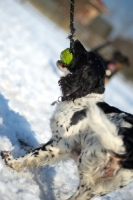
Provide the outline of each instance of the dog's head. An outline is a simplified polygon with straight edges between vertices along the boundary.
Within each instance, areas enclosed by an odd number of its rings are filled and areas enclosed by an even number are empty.
[[[117,64],[118,63],[122,65],[122,66],[126,66],[129,67],[130,65],[130,63],[128,57],[124,56],[121,52],[117,51],[116,50],[113,54],[112,61],[112,63]]]
[[[73,59],[70,65],[66,66],[65,66],[61,60],[57,61],[57,65],[60,70],[64,72],[65,76],[61,77],[59,81],[59,84],[61,88],[64,99],[69,101],[72,100],[74,101],[75,99],[80,98],[87,95],[88,94],[95,93],[100,94],[104,93],[105,87],[104,89],[105,70],[101,62],[96,56],[93,52],[88,52],[78,40],[77,39],[74,43],[74,48]]]

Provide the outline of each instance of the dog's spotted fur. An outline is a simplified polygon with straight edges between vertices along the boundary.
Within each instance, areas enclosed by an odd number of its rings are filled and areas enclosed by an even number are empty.
[[[60,69],[65,70],[65,76],[60,79],[59,84],[60,84],[64,100],[58,103],[51,119],[50,125],[53,136],[49,142],[33,150],[25,156],[17,159],[14,159],[8,151],[3,151],[2,156],[5,160],[6,164],[17,171],[21,171],[26,166],[35,166],[36,167],[56,164],[62,160],[66,160],[70,158],[74,159],[77,165],[80,183],[76,193],[68,200],[89,200],[95,197],[104,195],[118,188],[121,188],[130,183],[133,179],[133,116],[118,109],[110,106],[104,102],[103,98],[104,88],[104,82],[105,72],[101,63],[93,53],[86,51],[79,41],[75,41],[74,46],[74,56],[73,61],[70,66],[62,67],[63,63],[61,61],[57,61],[57,65]]]

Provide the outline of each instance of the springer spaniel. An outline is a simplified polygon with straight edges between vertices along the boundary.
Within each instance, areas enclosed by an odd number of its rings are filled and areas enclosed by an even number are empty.
[[[50,141],[35,149],[24,156],[16,159],[7,151],[3,151],[1,154],[7,165],[15,170],[20,171],[26,166],[34,166],[36,167],[56,164],[62,160],[66,160],[71,158],[74,159],[77,165],[79,177],[79,185],[75,194],[68,200],[90,200],[95,197],[104,195],[112,191],[125,186],[133,180],[133,115],[129,114],[109,105],[104,102],[104,89],[105,69],[100,61],[93,52],[88,52],[77,39],[74,43],[74,53],[72,62],[69,66],[65,66],[61,61],[57,61],[58,68],[66,74],[60,78],[59,83],[62,92],[62,96],[61,100],[57,102],[56,108],[51,119],[50,124],[53,135]]]
[[[99,49],[100,50],[111,44],[112,43],[108,42],[92,50],[101,61],[103,64],[105,68],[105,75],[106,73],[105,82],[106,84],[110,79],[111,78],[121,69],[125,67],[130,67],[130,62],[128,58],[119,51],[115,51],[112,53],[112,57],[110,59],[106,59],[99,53]]]

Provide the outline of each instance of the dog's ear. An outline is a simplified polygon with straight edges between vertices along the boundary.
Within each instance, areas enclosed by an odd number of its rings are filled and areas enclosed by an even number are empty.
[[[103,94],[105,89],[104,86],[104,75],[105,73],[104,68],[100,69],[101,68],[94,64],[93,66],[84,65],[80,68],[77,70],[73,71],[73,73],[66,75],[68,76],[62,77],[61,77],[59,81],[59,85],[61,88],[63,95],[64,96],[66,100],[74,101],[75,99],[80,98],[87,95],[92,93]]]

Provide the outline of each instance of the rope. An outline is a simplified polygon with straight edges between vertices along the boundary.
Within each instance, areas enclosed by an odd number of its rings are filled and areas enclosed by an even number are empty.
[[[70,28],[69,26],[70,30],[70,35],[68,37],[70,40],[70,50],[72,54],[74,51],[74,39],[73,38],[76,31],[76,29],[74,27],[74,0],[70,0]]]

